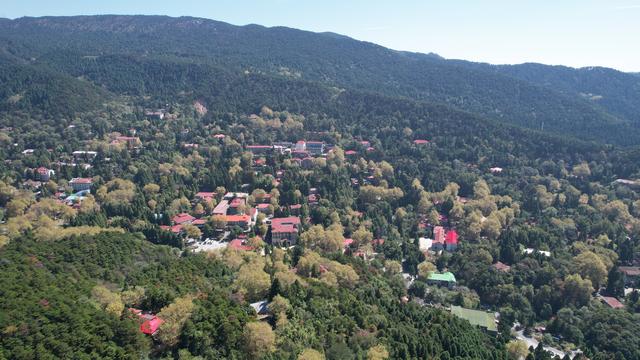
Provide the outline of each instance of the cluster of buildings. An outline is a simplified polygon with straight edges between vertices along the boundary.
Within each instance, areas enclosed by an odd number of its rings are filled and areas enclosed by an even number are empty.
[[[207,222],[206,216],[211,215],[216,216],[224,220],[225,226],[227,228],[239,227],[244,232],[249,232],[251,228],[255,223],[257,219],[257,209],[248,206],[247,201],[249,194],[238,192],[228,192],[223,197],[210,214],[205,213],[197,214],[200,218],[195,217],[187,213],[181,213],[174,216],[171,220],[171,225],[164,225],[160,227],[164,230],[170,231],[176,234],[182,234],[184,230],[184,225],[192,225],[202,229]],[[196,204],[202,202],[210,202],[214,200],[217,194],[214,192],[197,192],[191,204]]]
[[[227,192],[213,210],[212,215],[222,217],[225,219],[227,227],[239,227],[245,231],[249,231],[251,226],[255,223],[257,216],[257,210],[254,208],[249,208],[247,202],[249,194],[247,193],[233,192]]]
[[[360,178],[353,177],[350,179],[352,187],[357,188],[362,185],[362,186],[367,185],[372,185],[376,186],[379,185],[379,179],[374,176],[375,169],[370,166],[367,170],[360,174]]]
[[[435,226],[433,229],[433,239],[424,237],[419,238],[419,249],[423,252],[431,251],[435,252],[439,252],[444,250],[452,252],[456,250],[458,246],[458,235],[455,229],[445,230],[444,226]]]
[[[262,213],[266,215],[266,223],[270,225],[268,236],[274,246],[286,247],[295,245],[298,240],[298,236],[301,229],[301,221],[298,216],[301,208],[299,204],[290,206],[289,211],[294,216],[272,218],[272,207],[271,203],[272,195],[267,193],[258,194],[254,196],[255,205],[251,206],[248,202],[249,194],[242,192],[227,192],[220,200],[210,213],[203,212],[199,214],[180,213],[171,218],[171,224],[161,226],[162,229],[177,234],[185,234],[184,225],[188,224],[201,228],[205,226],[210,216],[220,219],[227,229],[238,227],[245,233],[251,232],[251,227],[257,223],[257,214]],[[200,203],[213,201],[218,195],[214,192],[197,192],[192,201],[192,206]],[[240,236],[228,245],[239,250],[249,250],[250,246],[246,245],[246,236]],[[314,189],[312,193],[318,191]]]
[[[309,168],[313,167],[315,158],[323,157],[334,147],[322,141],[312,141],[300,140],[295,143],[283,141],[281,142],[276,142],[271,145],[250,145],[246,146],[246,150],[250,152],[254,157],[254,167],[264,166],[265,162],[264,157],[274,154],[286,155],[290,155],[294,161],[304,168]]]

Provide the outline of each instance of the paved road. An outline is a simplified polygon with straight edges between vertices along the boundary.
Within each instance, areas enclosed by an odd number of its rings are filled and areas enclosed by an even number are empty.
[[[527,337],[523,334],[523,330],[521,330],[516,332],[516,337],[517,339],[525,341],[529,347],[537,348],[539,342],[535,338],[531,337]],[[556,355],[562,358],[565,356],[565,352],[556,348],[551,347],[547,346],[543,346],[544,349],[549,352],[556,356]],[[580,352],[576,351],[572,351],[568,353],[571,359],[572,359]]]

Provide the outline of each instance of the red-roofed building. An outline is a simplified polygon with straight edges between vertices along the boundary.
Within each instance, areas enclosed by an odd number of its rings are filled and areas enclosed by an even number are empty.
[[[226,136],[223,134],[216,134],[212,136],[215,138],[218,139],[224,139]]]
[[[244,199],[239,197],[235,197],[230,203],[230,206],[233,207],[238,207],[244,205],[245,203]]]
[[[270,204],[266,203],[259,203],[261,204],[257,204],[256,207],[257,211],[262,213],[267,214],[270,212]]]
[[[443,250],[445,246],[445,231],[443,227],[441,226],[435,226],[433,230],[433,234],[434,238],[432,244],[432,250],[437,251]]]
[[[601,299],[603,303],[614,309],[619,309],[624,308],[624,304],[623,304],[617,299],[613,297],[601,296]]]
[[[219,215],[223,216],[226,215],[229,208],[229,204],[228,200],[224,199],[223,198],[216,206],[213,211],[213,215]]]
[[[239,238],[232,240],[229,244],[229,248],[240,251],[253,251],[254,249],[252,246],[246,245],[246,239],[240,239]]]
[[[195,198],[199,200],[208,202],[213,200],[216,196],[217,194],[214,192],[199,192],[195,194]]]
[[[289,246],[294,245],[297,241],[298,229],[293,225],[288,224],[284,225],[272,226],[271,230],[272,240],[272,244],[276,246]]]
[[[55,174],[54,170],[48,169],[44,167],[39,167],[38,169],[37,167],[35,174],[38,180],[42,182],[46,182],[50,180],[51,176]]]
[[[169,231],[175,234],[180,234],[182,231],[182,225],[177,225],[169,226],[163,225],[159,227],[163,230],[168,231]]]
[[[140,317],[142,314],[142,310],[134,308],[128,308],[129,311],[133,314]]]
[[[191,224],[196,218],[187,213],[181,213],[177,215],[176,215],[172,218],[172,222],[175,224],[181,224],[179,225],[186,224]]]
[[[298,235],[298,229],[300,226],[300,218],[293,216],[283,218],[276,218],[272,219],[271,228],[271,244],[278,246],[290,246],[294,245],[297,241]]]
[[[349,247],[353,244],[354,240],[351,238],[345,238],[343,242],[343,248],[345,248],[345,249]]]
[[[272,226],[274,225],[278,226],[279,225],[289,225],[300,226],[301,223],[300,218],[294,216],[290,216],[288,217],[280,218],[276,218],[272,219]]]
[[[191,224],[198,227],[201,227],[205,225],[207,221],[206,219],[194,219]]]
[[[236,226],[240,227],[247,230],[250,224],[251,218],[249,215],[228,215],[226,216],[227,226],[231,227]]]
[[[299,215],[302,207],[302,205],[300,204],[289,205],[289,209],[291,213],[291,214],[295,215]]]
[[[427,140],[421,139],[418,139],[413,141],[413,143],[416,145],[422,145],[429,144],[429,141]]]
[[[621,266],[617,268],[623,275],[624,282],[626,286],[635,286],[634,284],[640,281],[640,267],[636,266]]]
[[[506,272],[508,272],[509,271],[511,267],[510,266],[499,261],[492,265],[492,266],[499,271]]]
[[[227,210],[227,214],[231,215],[235,215],[240,213],[240,208],[246,205],[246,199],[241,197],[234,197],[229,203],[229,207]]]
[[[455,230],[451,230],[446,233],[446,237],[445,242],[447,252],[448,251],[454,251],[457,249],[458,243],[458,235],[456,231]]]
[[[140,327],[141,332],[145,333],[143,334],[151,335],[155,334],[158,330],[160,326],[164,321],[160,318],[156,316],[154,316],[151,320],[147,320],[142,323]]]
[[[73,190],[77,192],[91,189],[93,182],[94,181],[90,178],[74,178],[69,181],[69,185],[71,186]]]
[[[306,151],[306,143],[304,140],[300,140],[296,142],[294,149],[294,151]]]
[[[353,150],[348,150],[343,153],[347,156],[352,156],[357,154],[357,152]]]

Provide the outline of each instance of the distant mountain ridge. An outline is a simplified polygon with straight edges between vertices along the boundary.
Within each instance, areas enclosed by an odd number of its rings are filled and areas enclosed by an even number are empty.
[[[620,71],[603,67],[586,67],[577,69],[564,66],[552,66],[534,63],[528,63],[516,65],[493,65],[463,62],[465,65],[510,76],[563,93],[570,96],[579,96],[606,111],[622,118],[630,120],[636,124],[640,119],[640,81],[635,77]]]
[[[236,26],[213,20],[187,17],[102,15],[97,16],[23,18],[12,20],[0,19],[0,53],[16,61],[25,61],[52,68],[76,77],[85,75],[83,61],[88,56],[129,56],[141,59],[163,59],[170,62],[203,64],[224,68],[232,72],[252,72],[321,83],[341,88],[351,88],[396,97],[439,103],[501,121],[558,134],[624,145],[640,144],[640,77],[604,68],[593,70],[530,64],[499,66],[444,59],[434,54],[422,54],[396,51],[334,33],[315,33],[282,27],[267,28],[259,25]]]

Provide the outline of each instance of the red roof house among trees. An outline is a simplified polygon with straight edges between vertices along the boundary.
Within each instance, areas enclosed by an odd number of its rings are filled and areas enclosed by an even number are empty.
[[[246,228],[248,227],[251,220],[251,217],[248,215],[227,215],[226,217],[227,225],[231,227],[236,226],[238,226],[242,228]]]
[[[271,230],[271,241],[273,245],[280,246],[288,246],[293,245],[297,242],[298,229],[300,225],[300,218],[293,216],[282,218],[276,218],[272,219]]]
[[[509,271],[511,267],[510,266],[499,261],[492,265],[495,269],[496,269],[503,272],[507,272]]]
[[[446,250],[448,251],[452,251],[456,249],[458,244],[458,235],[456,231],[455,230],[451,230],[446,233],[446,237],[445,241],[446,245]]]
[[[182,231],[182,225],[178,225],[169,226],[165,225],[161,225],[160,227],[162,230],[169,231],[175,234],[180,234]]]
[[[155,334],[158,330],[163,321],[162,319],[156,316],[155,315],[152,319],[148,320],[145,321],[141,324],[140,329],[144,334],[151,335]]]
[[[45,182],[49,181],[51,177],[54,173],[54,171],[46,168],[44,167],[40,167],[36,169],[37,179],[43,182]]]
[[[199,192],[195,194],[195,198],[205,201],[210,201],[215,198],[216,194],[215,192]]]
[[[229,243],[229,248],[236,250],[243,251],[251,251],[255,249],[252,246],[246,245],[246,241],[242,239],[238,238],[233,240]]]
[[[433,234],[434,238],[432,244],[432,248],[434,251],[438,251],[444,249],[445,243],[445,231],[443,227],[441,226],[435,226],[433,230]]]
[[[69,185],[71,186],[74,191],[80,191],[89,190],[93,184],[93,180],[90,178],[74,178],[69,181]]]
[[[188,224],[192,223],[195,219],[196,218],[187,213],[180,213],[172,218],[172,221],[176,224]]]
[[[617,299],[613,297],[602,296],[601,299],[605,304],[614,309],[617,309],[624,308],[624,304],[623,304]]]

